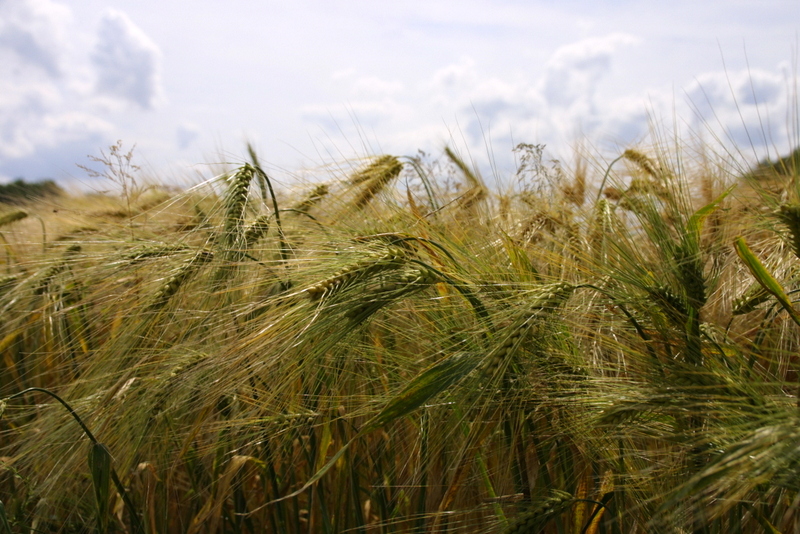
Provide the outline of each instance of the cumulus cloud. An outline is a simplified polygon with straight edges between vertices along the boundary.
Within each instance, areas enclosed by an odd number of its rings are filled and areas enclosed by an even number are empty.
[[[101,93],[132,102],[146,109],[151,109],[161,96],[160,67],[161,52],[156,44],[122,12],[115,10],[108,10],[104,15],[99,26],[97,43],[92,57],[92,61],[97,71],[97,90]]]
[[[788,75],[782,69],[700,73],[694,79],[676,80],[675,85],[650,87],[639,91],[608,96],[602,86],[613,74],[620,54],[625,48],[639,46],[642,41],[633,35],[617,33],[568,44],[554,51],[542,69],[519,69],[504,77],[486,74],[489,68],[466,56],[442,67],[426,78],[400,84],[371,77],[359,77],[351,70],[346,76],[337,75],[333,82],[345,88],[347,107],[320,105],[306,107],[305,119],[326,130],[331,139],[362,137],[361,133],[342,127],[353,121],[369,126],[370,132],[385,147],[408,153],[420,147],[430,150],[455,142],[463,145],[479,160],[488,161],[487,140],[495,157],[507,148],[511,166],[510,149],[516,142],[545,143],[555,157],[568,156],[573,142],[586,136],[599,146],[612,150],[645,140],[653,128],[672,132],[674,127],[689,127],[692,133],[711,132],[704,138],[744,145],[770,146],[773,140],[786,137],[779,129],[784,127],[787,107],[792,100]],[[679,125],[672,124],[673,117],[679,118]]]
[[[49,0],[2,0],[0,4],[0,57],[3,63],[17,71],[38,69],[50,77],[56,77],[61,74],[62,52],[62,43],[65,33],[64,25],[71,17],[68,9]]]
[[[549,105],[556,107],[571,107],[577,102],[583,103],[585,108],[591,108],[600,81],[610,70],[613,54],[620,46],[637,44],[639,40],[633,36],[626,34],[613,34],[606,37],[587,39],[559,48],[548,62],[545,75],[541,85],[541,90]]]
[[[91,30],[76,24],[69,8],[64,4],[49,0],[0,0],[0,181],[21,177],[54,177],[75,172],[75,164],[85,161],[86,154],[94,154],[119,136],[109,101],[132,102],[144,108],[152,107],[160,93],[157,47],[121,12],[108,12],[104,16],[97,31],[94,53],[91,48]],[[122,71],[131,70],[132,78],[126,78]]]

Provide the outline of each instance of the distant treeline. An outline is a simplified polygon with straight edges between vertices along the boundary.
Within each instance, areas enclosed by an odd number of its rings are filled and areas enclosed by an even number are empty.
[[[56,184],[53,180],[47,180],[36,182],[27,182],[23,179],[19,179],[7,184],[0,184],[0,202],[5,203],[17,203],[33,199],[59,195],[63,193],[63,189]]]
[[[751,173],[756,177],[767,177],[774,176],[775,174],[783,176],[793,176],[797,175],[800,168],[800,147],[797,147],[793,152],[786,156],[775,161],[772,161],[768,159],[761,161],[758,165]]]

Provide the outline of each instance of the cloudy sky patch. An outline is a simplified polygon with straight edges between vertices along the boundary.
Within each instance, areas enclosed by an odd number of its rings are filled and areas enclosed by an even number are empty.
[[[108,0],[0,0],[0,182],[17,177],[80,180],[78,164],[120,139],[149,170],[175,176],[188,163],[244,160],[246,140],[255,143],[266,166],[285,170],[323,165],[330,159],[362,158],[380,151],[411,155],[420,149],[439,154],[446,143],[456,145],[483,166],[491,156],[502,172],[512,172],[514,143],[547,143],[549,156],[564,159],[584,136],[605,158],[631,143],[646,142],[651,120],[665,128],[679,127],[710,142],[751,143],[759,156],[791,148],[791,117],[797,73],[790,62],[800,19],[796,0],[770,0],[766,3],[676,0],[672,3],[515,1],[409,2],[393,5],[356,0],[351,2],[261,2],[196,0],[189,11],[177,2]]]
[[[161,94],[160,75],[160,51],[157,45],[121,11],[108,10],[99,23],[97,43],[91,57],[97,76],[97,91],[136,103],[143,109],[152,109]]]

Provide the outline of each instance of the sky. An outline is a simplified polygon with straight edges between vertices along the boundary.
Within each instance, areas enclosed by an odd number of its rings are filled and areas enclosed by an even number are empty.
[[[436,157],[449,144],[481,168],[513,173],[513,147],[519,143],[546,144],[548,157],[569,160],[579,145],[601,158],[613,156],[628,147],[652,144],[648,132],[679,133],[681,138],[738,147],[755,159],[785,153],[797,144],[799,2],[795,0],[638,0],[348,1],[142,0],[0,0],[0,182],[52,178],[65,185],[94,186],[80,166],[119,140],[125,150],[134,146],[134,161],[147,173],[178,184],[210,172],[216,163],[241,164],[246,158],[246,142],[254,144],[263,165],[282,183],[289,184],[308,170],[379,154],[414,155],[419,149]]]

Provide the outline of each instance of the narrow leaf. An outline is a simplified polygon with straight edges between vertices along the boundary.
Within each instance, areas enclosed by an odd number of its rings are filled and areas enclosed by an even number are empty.
[[[687,225],[687,233],[692,240],[696,243],[699,243],[700,235],[704,221],[710,215],[718,208],[721,201],[731,193],[736,186],[732,186],[727,189],[718,197],[710,203],[696,211],[691,217]]]
[[[478,359],[464,353],[459,353],[429,367],[416,377],[373,418],[358,434],[362,435],[368,433],[398,418],[403,417],[422,405],[434,396],[442,392],[465,376],[477,366]]]
[[[742,237],[738,237],[735,242],[735,248],[737,253],[747,267],[750,272],[761,286],[775,297],[781,305],[789,314],[796,324],[800,325],[800,315],[792,305],[788,297],[780,284],[767,270],[761,262],[750,249]]]
[[[12,533],[10,525],[8,521],[7,516],[4,505],[2,501],[0,501],[0,533],[5,534],[10,534]]]
[[[97,525],[98,531],[102,533],[106,531],[108,516],[108,508],[110,485],[111,457],[107,448],[102,443],[94,442],[89,453],[88,461],[93,483],[97,508]]]

